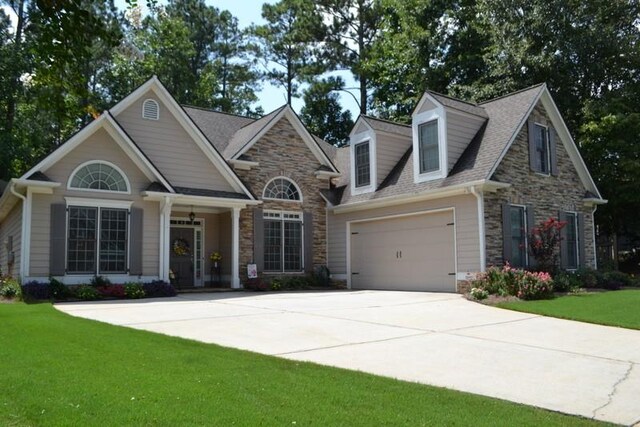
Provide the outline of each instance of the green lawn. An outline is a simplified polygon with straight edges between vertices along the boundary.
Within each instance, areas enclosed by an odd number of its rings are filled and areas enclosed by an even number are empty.
[[[549,300],[511,302],[498,304],[499,307],[526,312],[605,325],[616,326],[635,329],[640,329],[640,290],[622,290],[597,293],[572,295],[565,296]]]
[[[56,311],[50,304],[17,304],[0,304],[0,425],[16,426],[29,425],[169,425],[350,425],[530,425],[596,425],[592,421],[489,398],[349,371],[296,362],[74,318]]]

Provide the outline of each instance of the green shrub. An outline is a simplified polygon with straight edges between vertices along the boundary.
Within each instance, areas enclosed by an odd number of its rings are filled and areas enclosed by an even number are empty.
[[[91,285],[95,287],[102,286],[107,286],[111,285],[111,281],[106,277],[102,276],[93,276],[95,277],[91,279]]]
[[[141,283],[132,282],[124,283],[124,294],[126,298],[135,299],[145,298],[145,292],[143,287]]]
[[[472,282],[472,287],[485,290],[488,294],[495,295],[505,296],[509,294],[506,281],[505,274],[503,274],[503,269],[494,266],[487,269],[486,273],[480,273]]]
[[[5,298],[12,299],[19,299],[21,296],[21,286],[17,280],[9,277],[0,278],[0,296]]]
[[[521,299],[526,300],[550,299],[553,295],[553,282],[550,275],[545,272],[530,272],[526,271],[521,277],[520,279],[518,292],[516,296]]]
[[[64,299],[69,295],[69,291],[66,285],[65,285],[60,281],[53,277],[49,277],[49,284],[50,294],[51,298],[59,300]]]
[[[489,294],[485,289],[472,287],[470,291],[470,296],[476,300],[483,300],[487,298]]]
[[[96,300],[100,299],[100,293],[93,287],[87,284],[83,284],[76,288],[74,292],[76,297],[81,300],[87,301]]]
[[[602,284],[603,275],[593,269],[589,268],[581,268],[576,271],[576,274],[580,281],[582,287],[587,288],[595,288]]]
[[[281,279],[277,278],[274,278],[270,283],[270,289],[274,291],[277,291],[282,289],[283,288],[283,284]]]
[[[625,286],[631,286],[633,282],[631,277],[627,274],[619,271],[610,271],[603,274],[603,282],[602,287],[605,289],[614,290],[618,290]]]
[[[553,282],[551,277],[548,273],[542,272],[532,272],[513,268],[507,264],[503,268],[491,267],[484,273],[477,274],[476,279],[472,281],[472,288],[480,289],[485,291],[489,294],[497,295],[501,296],[512,295],[522,299],[539,299],[548,298],[553,295]]]
[[[581,288],[581,282],[580,278],[577,273],[573,272],[562,271],[555,275],[553,279],[553,286],[555,291],[562,292],[572,292],[577,289]]]

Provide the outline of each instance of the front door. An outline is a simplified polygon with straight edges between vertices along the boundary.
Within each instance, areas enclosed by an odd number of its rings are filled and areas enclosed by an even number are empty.
[[[189,287],[194,286],[194,257],[195,253],[194,240],[194,228],[181,228],[171,227],[170,232],[170,268],[173,274],[175,285],[179,287]]]

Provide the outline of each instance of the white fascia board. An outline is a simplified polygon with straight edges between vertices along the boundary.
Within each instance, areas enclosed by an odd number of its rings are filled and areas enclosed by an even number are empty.
[[[23,179],[12,179],[11,182],[15,183],[16,186],[20,187],[31,188],[33,193],[50,194],[52,193],[52,189],[59,187],[62,184],[58,182],[44,181],[31,180]]]
[[[235,168],[233,169],[242,170],[249,170],[252,168],[257,167],[259,166],[259,162],[235,159],[230,159],[228,162]]]
[[[120,113],[125,110],[141,97],[145,93],[155,84],[160,84],[159,79],[155,75],[148,80],[131,93],[128,95],[109,110],[112,115],[116,116]]]
[[[165,198],[170,197],[172,205],[179,204],[185,204],[197,206],[224,207],[235,207],[244,208],[250,205],[257,205],[262,204],[262,201],[257,200],[235,199],[200,196],[195,196],[148,191],[143,191],[141,194],[144,200],[155,201],[165,200]]]
[[[106,115],[102,113],[102,115],[84,127],[50,154],[20,177],[20,179],[25,179],[34,173],[40,171],[44,172],[50,167],[96,132],[96,131],[100,129],[106,119]]]
[[[340,177],[341,175],[340,173],[327,171],[315,171],[315,176],[320,179],[327,179]]]
[[[545,85],[540,98],[542,103],[554,126],[554,128],[560,137],[564,147],[572,161],[584,186],[590,191],[595,194],[602,200],[602,197],[594,182],[580,153],[550,93]]]
[[[608,203],[608,200],[599,198],[584,198],[583,201],[584,205],[587,206],[603,205]]]

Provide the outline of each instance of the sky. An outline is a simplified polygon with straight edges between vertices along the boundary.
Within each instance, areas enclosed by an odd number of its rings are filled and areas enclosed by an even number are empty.
[[[206,3],[215,7],[221,10],[227,10],[238,19],[241,28],[247,27],[253,23],[258,24],[265,23],[261,16],[261,7],[263,3],[268,3],[273,4],[277,0],[206,0]],[[273,85],[264,81],[262,90],[257,93],[258,101],[255,106],[261,105],[266,113],[274,110],[286,103],[286,92],[283,87]],[[341,103],[343,107],[350,110],[354,119],[359,115],[359,108],[353,97],[345,93],[339,93]],[[346,83],[346,87],[355,87],[356,84],[350,72],[341,71],[328,74],[342,77]],[[299,113],[303,103],[301,99],[294,98],[292,107]],[[125,0],[115,0],[115,3],[118,8],[125,10],[127,6]],[[145,0],[138,0],[144,11],[146,2]],[[359,99],[359,93],[354,90],[353,93]],[[166,1],[159,0],[159,4],[164,4]]]

